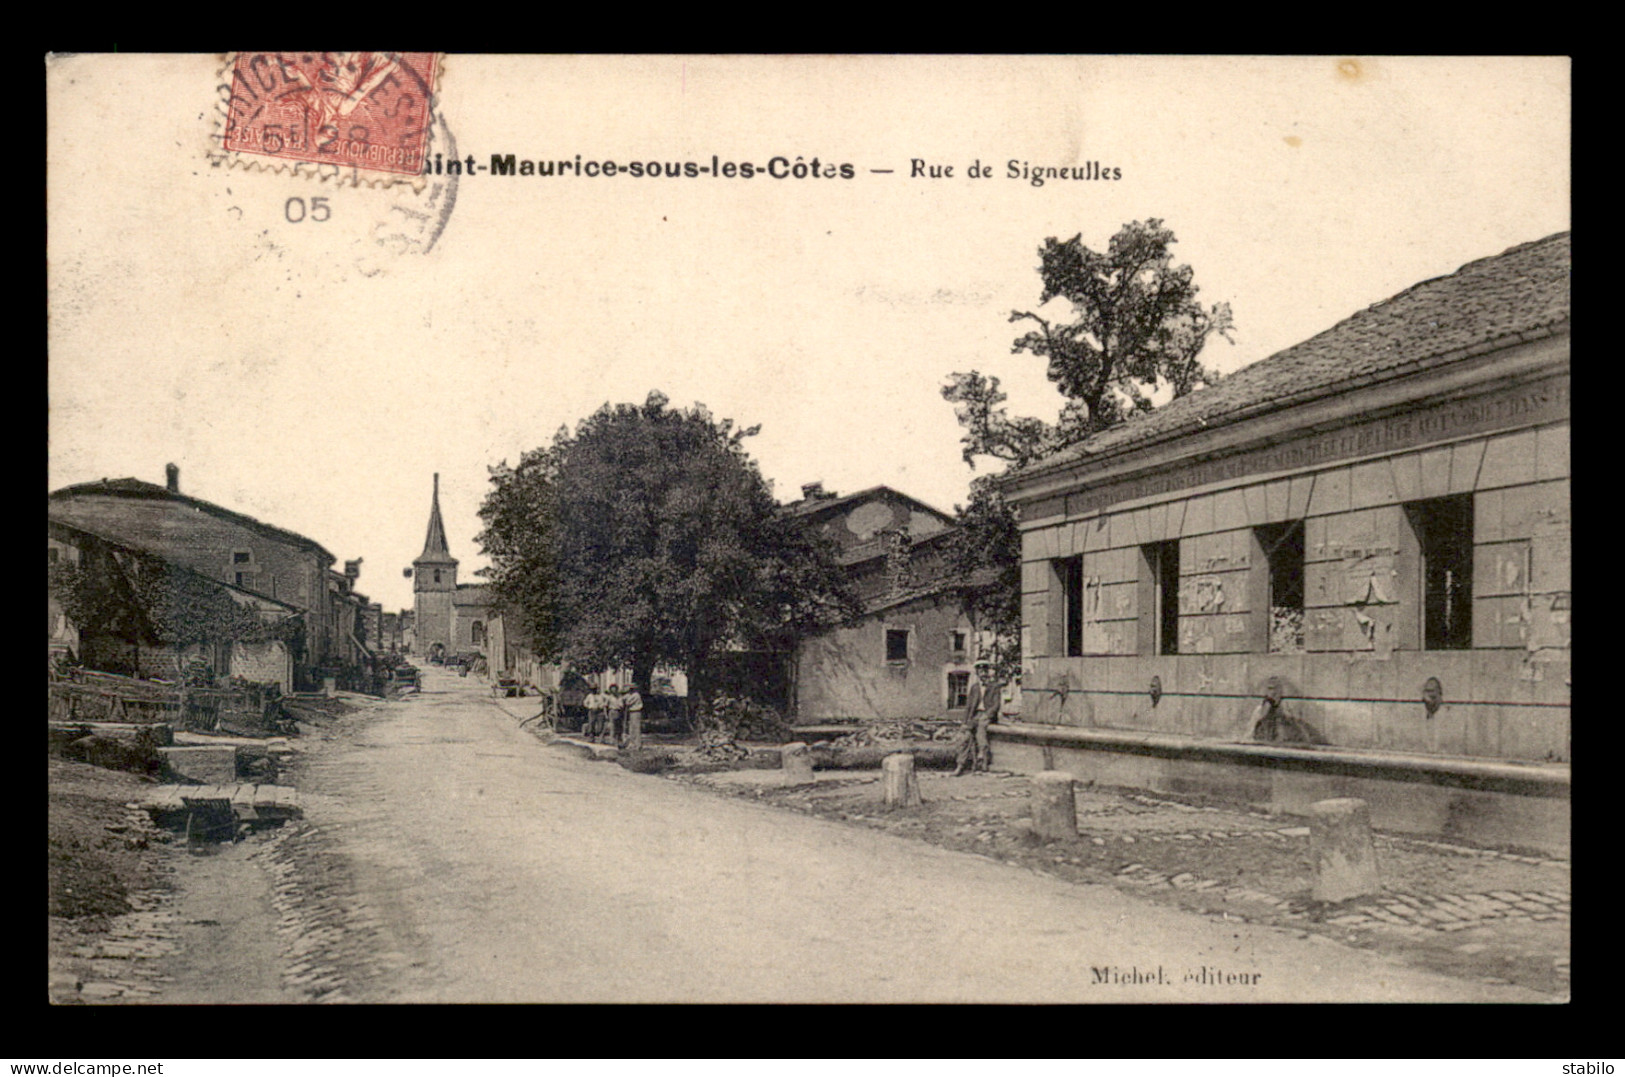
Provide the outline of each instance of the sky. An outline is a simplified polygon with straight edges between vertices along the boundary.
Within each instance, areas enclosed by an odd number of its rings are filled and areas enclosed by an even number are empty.
[[[446,57],[438,77],[436,145],[487,166],[492,154],[547,160],[809,162],[852,165],[853,178],[494,176],[486,171],[428,187],[358,185],[276,170],[275,160],[211,164],[219,56],[54,57],[47,62],[49,486],[130,476],[161,484],[168,461],[180,466],[182,491],[313,537],[342,560],[363,558],[359,588],[388,609],[411,607],[411,583],[401,572],[422,549],[435,473],[449,542],[465,582],[484,564],[475,541],[490,467],[547,442],[606,402],[642,401],[651,389],[762,430],[747,445],[782,501],[811,481],[843,494],[883,483],[950,511],[972,480],[941,385],[950,372],[977,369],[1002,379],[1013,412],[1053,419],[1062,402],[1033,356],[1011,354],[1010,311],[1036,309],[1038,248],[1049,235],[1102,247],[1125,222],[1159,216],[1178,237],[1175,260],[1193,266],[1203,301],[1232,305],[1235,343],[1212,342],[1203,359],[1223,373],[1262,359],[1418,282],[1569,227],[1570,71],[1565,58],[990,58]],[[1094,160],[1121,179],[1028,182],[1019,166],[1080,167]]]

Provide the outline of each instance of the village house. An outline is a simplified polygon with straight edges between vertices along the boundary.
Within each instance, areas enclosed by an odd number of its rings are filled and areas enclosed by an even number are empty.
[[[179,491],[179,469],[171,463],[164,487],[132,478],[76,484],[49,494],[50,521],[75,527],[131,550],[138,550],[248,593],[301,610],[305,619],[304,647],[294,658],[297,687],[318,687],[317,670],[353,662],[358,654],[338,611],[349,607],[352,579],[331,570],[336,558],[316,541]]]
[[[1363,796],[1381,827],[1567,850],[1570,735],[1569,234],[1525,244],[1403,291],[1308,340],[1001,480],[1022,521],[1024,721],[995,726],[994,759],[1022,771],[1055,768],[1114,784],[1237,797],[1257,805],[1296,812],[1324,796]]]
[[[223,633],[206,639],[168,640],[159,637],[137,598],[141,571],[156,563],[227,598],[270,629],[303,616],[296,606],[207,576],[56,518],[54,511],[48,518],[48,561],[51,566],[73,566],[105,600],[103,619],[82,626],[72,621],[54,588],[48,589],[49,645],[54,659],[59,654],[97,671],[176,679],[190,660],[200,659],[218,674],[277,685],[283,693],[293,690],[295,653],[288,640],[298,634],[266,632],[266,638],[235,638]]]
[[[796,724],[807,725],[839,720],[963,717],[976,651],[974,627],[962,611],[946,557],[946,543],[953,532],[953,517],[889,487],[878,486],[841,497],[824,491],[820,483],[803,486],[803,498],[786,506],[784,512],[811,532],[835,543],[838,561],[866,612],[857,624],[834,628],[800,641],[792,658],[792,706]]]

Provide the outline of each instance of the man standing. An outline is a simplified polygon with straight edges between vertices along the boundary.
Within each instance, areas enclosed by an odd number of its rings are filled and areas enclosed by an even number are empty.
[[[640,693],[634,682],[621,697],[620,703],[624,714],[624,741],[627,748],[632,751],[640,750],[642,746],[642,715],[644,704]]]
[[[587,723],[585,729],[588,739],[597,742],[603,730],[605,713],[606,698],[595,685],[583,701],[587,712]]]
[[[975,664],[975,683],[971,685],[967,698],[966,712],[967,730],[959,749],[954,776],[958,776],[968,770],[988,771],[990,764],[989,727],[999,714],[1002,697],[1002,686],[994,680],[992,663],[982,659]]]
[[[609,734],[609,744],[621,745],[621,686],[611,683],[608,694],[604,695],[604,731]]]

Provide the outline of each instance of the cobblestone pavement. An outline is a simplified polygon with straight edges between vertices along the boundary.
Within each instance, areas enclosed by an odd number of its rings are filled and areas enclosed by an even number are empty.
[[[1514,983],[1560,997],[1567,992],[1570,963],[1570,864],[1564,860],[1388,834],[1374,836],[1383,889],[1380,894],[1327,907],[1310,900],[1309,828],[1300,820],[1126,791],[1075,786],[1079,831],[1077,842],[1038,844],[1030,839],[1030,783],[1024,776],[1000,773],[954,777],[930,771],[919,774],[924,806],[911,811],[886,811],[881,803],[878,772],[819,772],[813,786],[785,787],[777,771],[737,772],[672,776],[718,790],[972,851],[1078,881],[1098,881],[1227,920],[1270,924],[1333,938],[1351,947],[1391,952],[1421,966],[1493,984]]]
[[[175,892],[165,886],[129,894],[131,911],[94,926],[105,930],[93,930],[64,922],[56,927],[72,936],[54,940],[48,976],[48,997],[52,1003],[65,1004],[151,1001],[160,993],[167,979],[161,959],[177,952],[178,914],[175,910]],[[148,814],[134,804],[125,807],[128,831],[156,843],[168,838],[152,824]],[[165,850],[166,859],[174,859],[175,850]]]

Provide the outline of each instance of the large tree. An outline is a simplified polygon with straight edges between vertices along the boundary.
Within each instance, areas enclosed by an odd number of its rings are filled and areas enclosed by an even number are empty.
[[[1216,379],[1199,357],[1212,335],[1228,337],[1233,324],[1228,304],[1202,305],[1191,267],[1172,262],[1173,232],[1155,218],[1123,225],[1102,253],[1083,245],[1081,234],[1063,242],[1050,236],[1039,251],[1040,308],[1059,298],[1069,310],[1047,317],[1034,310],[1012,311],[1008,320],[1035,325],[1013,342],[1012,354],[1026,352],[1047,360],[1047,374],[1066,400],[1055,422],[1009,415],[998,379],[975,371],[953,374],[942,391],[961,423],[963,459],[974,468],[979,457],[990,456],[1017,470],[1076,444],[1138,412],[1152,409],[1156,396],[1179,397]],[[953,556],[965,584],[961,597],[979,627],[994,630],[999,641],[996,656],[1008,676],[1019,662],[1020,552],[1016,520],[989,475],[973,480],[969,505],[958,510],[961,523]]]
[[[485,525],[478,541],[492,563],[488,573],[500,606],[519,621],[540,656],[582,669],[630,666],[639,688],[647,693],[653,667],[670,664],[687,672],[692,696],[706,697],[713,657],[725,647],[784,650],[798,634],[850,618],[857,610],[829,547],[796,527],[778,511],[769,487],[743,445],[758,428],[736,428],[730,419],[716,419],[703,407],[672,409],[664,395],[653,391],[643,405],[606,405],[571,431],[562,427],[551,445],[524,453],[518,465],[491,468],[492,488],[479,512]]]

